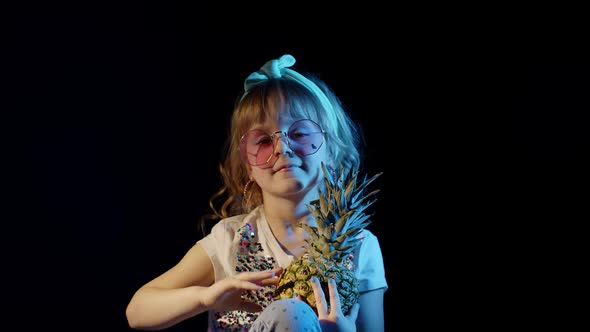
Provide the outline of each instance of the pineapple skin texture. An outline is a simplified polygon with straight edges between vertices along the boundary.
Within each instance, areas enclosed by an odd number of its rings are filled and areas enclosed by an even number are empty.
[[[358,281],[355,277],[353,271],[343,264],[338,264],[331,260],[321,257],[315,259],[309,255],[304,255],[291,263],[283,272],[279,279],[275,294],[275,300],[279,299],[292,298],[297,294],[317,313],[316,301],[310,279],[314,276],[318,278],[329,306],[329,299],[328,280],[331,278],[335,280],[341,305],[342,312],[346,315],[359,298]]]

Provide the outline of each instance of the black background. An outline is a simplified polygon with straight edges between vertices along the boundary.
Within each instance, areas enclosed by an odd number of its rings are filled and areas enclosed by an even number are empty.
[[[390,287],[385,296],[386,329],[426,325],[455,328],[500,325],[506,319],[552,323],[578,271],[577,254],[582,249],[579,208],[588,200],[585,179],[588,163],[588,77],[590,70],[573,39],[551,39],[551,47],[532,35],[484,28],[476,32],[453,22],[405,20],[402,8],[394,14],[374,8],[328,18],[307,7],[285,12],[245,11],[246,5],[231,5],[233,18],[223,10],[206,7],[131,2],[118,5],[29,7],[24,18],[8,28],[8,67],[6,153],[10,168],[7,205],[5,265],[11,315],[19,325],[42,329],[128,331],[124,310],[135,289],[175,264],[200,236],[197,221],[208,209],[208,200],[220,183],[216,172],[226,134],[228,117],[246,76],[268,60],[290,52],[297,60],[296,68],[319,74],[337,93],[365,132],[367,147],[364,163],[367,173],[385,172],[376,185],[381,189],[371,230],[380,238]],[[204,330],[204,315],[175,326],[172,331]],[[557,48],[567,57],[537,57]]]

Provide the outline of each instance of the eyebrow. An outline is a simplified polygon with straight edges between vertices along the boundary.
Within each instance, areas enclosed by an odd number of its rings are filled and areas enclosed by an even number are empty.
[[[257,124],[257,125],[251,127],[248,131],[257,130],[263,131],[268,133],[271,132],[275,132],[269,128],[271,127],[268,127],[264,125]]]
[[[265,124],[263,123],[254,123],[253,126],[248,129],[248,131],[253,130],[259,130],[264,131],[268,133],[273,133],[278,131],[282,131],[280,128],[277,130],[272,129]],[[286,127],[287,131],[296,121],[307,119],[308,118],[299,118],[297,119],[291,119],[288,124],[287,129]]]

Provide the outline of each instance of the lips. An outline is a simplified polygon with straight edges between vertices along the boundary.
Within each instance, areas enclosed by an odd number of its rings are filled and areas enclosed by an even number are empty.
[[[275,173],[280,171],[284,169],[288,169],[296,166],[292,165],[293,164],[283,164],[285,165],[281,165],[275,169]]]

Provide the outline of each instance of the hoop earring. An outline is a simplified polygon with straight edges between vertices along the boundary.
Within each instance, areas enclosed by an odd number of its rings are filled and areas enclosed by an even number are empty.
[[[244,185],[243,192],[243,197],[246,202],[247,200],[246,196],[249,188],[254,182],[254,180],[253,179],[249,179],[247,183]]]

